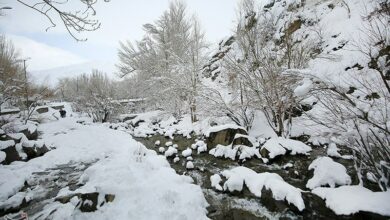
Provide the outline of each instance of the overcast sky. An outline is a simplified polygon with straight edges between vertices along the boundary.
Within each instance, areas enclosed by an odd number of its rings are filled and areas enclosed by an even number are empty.
[[[0,29],[1,33],[6,34],[22,52],[23,56],[32,58],[29,62],[29,69],[33,71],[46,69],[92,61],[102,61],[115,63],[117,59],[117,51],[119,42],[127,39],[132,41],[140,39],[143,35],[142,28],[142,24],[154,22],[169,5],[170,0],[112,0],[106,3],[101,0],[96,6],[97,16],[101,22],[102,26],[99,30],[81,35],[88,38],[88,42],[76,42],[66,31],[63,25],[60,23],[55,27],[46,32],[45,30],[49,25],[47,19],[38,13],[26,7],[15,1],[8,1],[0,0],[0,7],[11,6],[12,10],[7,10],[5,16],[0,17]],[[222,38],[228,36],[232,28],[238,0],[186,0],[187,9],[190,14],[195,13],[198,17],[209,41],[213,42],[217,42]],[[25,0],[28,2],[34,0]]]

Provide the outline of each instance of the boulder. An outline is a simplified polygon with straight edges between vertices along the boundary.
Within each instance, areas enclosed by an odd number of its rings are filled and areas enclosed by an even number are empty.
[[[212,148],[218,145],[218,144],[227,146],[228,145],[232,143],[235,138],[236,134],[238,134],[247,135],[247,131],[242,128],[236,127],[229,127],[217,131],[213,131],[209,133],[206,139],[206,141],[208,148]],[[240,140],[236,141],[239,142]]]
[[[233,146],[238,145],[242,145],[250,147],[254,146],[253,145],[251,141],[250,141],[248,136],[246,135],[237,134],[234,139],[233,142]]]
[[[49,111],[49,108],[47,107],[40,107],[35,110],[35,111],[39,113],[40,114],[45,113]]]
[[[27,139],[32,140],[36,140],[38,137],[38,133],[37,128],[36,126],[32,124],[30,124],[23,126],[19,131],[19,132],[24,134],[27,138]]]
[[[15,141],[16,144],[21,143],[21,141],[27,139],[27,137],[22,133],[8,133],[10,134],[6,134],[4,138],[4,140],[11,140]]]
[[[11,140],[7,140],[9,141],[0,141],[0,150],[5,153],[6,157],[5,158],[1,163],[2,164],[7,165],[15,161],[18,161],[22,159],[16,149],[15,145],[15,141]]]
[[[260,155],[264,158],[269,158],[269,154],[270,152],[265,148],[261,148],[260,151]]]
[[[42,156],[49,151],[49,150],[43,142],[35,141],[27,141],[22,143],[22,147],[23,151],[27,154],[27,160]]]

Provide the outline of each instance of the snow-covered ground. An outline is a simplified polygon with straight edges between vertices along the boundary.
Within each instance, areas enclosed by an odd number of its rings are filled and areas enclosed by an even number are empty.
[[[81,118],[69,117],[39,125],[39,131],[43,133],[42,139],[57,147],[44,155],[26,162],[14,162],[9,165],[0,165],[0,207],[8,205],[17,206],[21,200],[11,196],[17,193],[35,172],[40,172],[58,165],[71,163],[93,163],[85,171],[79,181],[84,184],[74,192],[65,189],[61,190],[61,195],[66,195],[72,193],[84,193],[97,192],[101,194],[115,194],[115,199],[110,203],[98,208],[96,212],[84,213],[75,208],[77,201],[64,204],[52,201],[45,206],[42,211],[34,216],[42,215],[54,219],[207,219],[206,212],[207,203],[199,186],[192,184],[191,177],[178,175],[169,165],[164,156],[157,155],[154,151],[148,150],[141,144],[137,142],[127,133],[110,129],[101,124],[82,125],[76,122]],[[27,201],[31,199],[26,196]]]

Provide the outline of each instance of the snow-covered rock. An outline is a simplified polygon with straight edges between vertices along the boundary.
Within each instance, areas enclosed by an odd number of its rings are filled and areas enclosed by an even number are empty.
[[[209,151],[209,155],[210,154],[216,157],[220,157],[229,159],[234,160],[238,157],[239,160],[243,160],[252,158],[256,156],[261,159],[261,156],[259,152],[259,149],[255,147],[250,147],[243,145],[236,145],[234,146],[230,145],[226,146],[222,145],[217,145],[217,146]]]
[[[175,163],[179,162],[180,160],[181,159],[177,156],[176,156],[173,161]]]
[[[214,155],[212,156],[219,157],[228,158],[232,160],[235,160],[237,154],[238,148],[232,148],[232,145],[225,146],[223,145],[217,145],[217,146],[209,151],[209,154]]]
[[[187,161],[186,165],[186,169],[194,169],[194,165],[192,161]]]
[[[371,212],[386,216],[390,216],[390,191],[382,192],[373,192],[361,186],[342,186],[335,188],[315,188],[312,192],[320,197],[325,200],[326,206],[334,211],[338,215],[348,215],[356,213],[362,211]]]
[[[292,155],[299,154],[307,154],[312,150],[310,146],[307,145],[302,142],[296,140],[288,139],[282,137],[278,137],[276,138],[272,138],[266,141],[264,145],[263,145],[261,149],[262,155],[263,157],[274,158],[277,156],[286,154],[288,149]]]
[[[169,141],[165,143],[165,147],[166,145],[168,147],[173,145],[172,141]]]
[[[158,149],[160,153],[164,153],[165,152],[165,148],[163,147],[159,147],[159,149]]]
[[[182,151],[182,156],[184,157],[188,157],[192,155],[192,151],[191,148],[187,148],[186,150]]]
[[[171,146],[172,147],[170,147],[166,150],[164,154],[166,158],[167,157],[170,157],[178,153],[178,150],[175,148]]]
[[[327,149],[327,155],[331,157],[338,158],[348,159],[352,159],[354,157],[351,155],[342,155],[338,152],[339,150],[339,149],[335,143],[330,143]]]
[[[214,126],[209,128],[205,133],[205,135],[207,139],[206,141],[209,146],[210,147],[214,147],[218,145],[231,145],[237,133],[238,134],[242,134],[247,135],[247,131],[242,127],[232,124],[223,124],[225,125]]]
[[[185,159],[188,161],[193,161],[193,158],[190,156],[189,156]]]
[[[156,146],[160,146],[161,143],[160,140],[157,140],[155,143]]]
[[[309,170],[314,170],[314,176],[307,181],[306,188],[313,189],[317,187],[328,185],[333,188],[337,185],[346,185],[351,184],[351,179],[347,172],[346,168],[342,164],[335,162],[329,157],[319,157],[312,162],[309,167]]]
[[[206,152],[207,150],[207,145],[204,141],[200,140],[197,140],[199,141],[195,141],[197,142],[193,144],[192,143],[191,148],[195,150],[196,149],[198,154],[203,153],[201,152]]]
[[[237,167],[230,170],[226,170],[221,173],[228,179],[224,184],[224,190],[232,191],[241,191],[244,183],[248,188],[251,193],[258,197],[261,197],[263,188],[267,189],[272,191],[273,198],[277,200],[285,200],[295,206],[301,211],[306,207],[302,199],[301,190],[291,185],[284,181],[282,177],[275,173],[257,173],[249,168],[243,167]]]
[[[222,179],[219,174],[215,174],[211,176],[210,175],[211,186],[216,189],[216,190],[221,191],[223,190],[222,185],[221,187],[220,183],[222,180]]]
[[[1,151],[0,152],[0,164],[6,159],[6,155],[5,152]]]
[[[0,150],[3,150],[7,148],[11,147],[15,145],[15,141],[13,140],[7,140],[5,141],[0,141]]]

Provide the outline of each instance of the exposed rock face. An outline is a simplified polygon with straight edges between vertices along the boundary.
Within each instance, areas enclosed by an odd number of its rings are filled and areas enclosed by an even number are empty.
[[[213,54],[211,58],[203,68],[203,75],[206,77],[211,77],[212,80],[215,80],[218,76],[220,72],[220,65],[217,63],[221,60],[226,56],[231,49],[231,46],[235,41],[236,40],[234,36],[230,36],[230,37],[224,40],[223,40],[219,43],[219,47],[218,51]]]
[[[237,133],[238,134],[247,135],[247,133],[244,129],[236,128],[227,128],[222,130],[214,132],[211,132],[207,138],[206,141],[208,148],[212,148],[218,145],[219,144],[227,146],[228,145],[232,143]],[[243,142],[245,141],[242,139],[238,139],[236,142],[238,143],[242,141]]]

